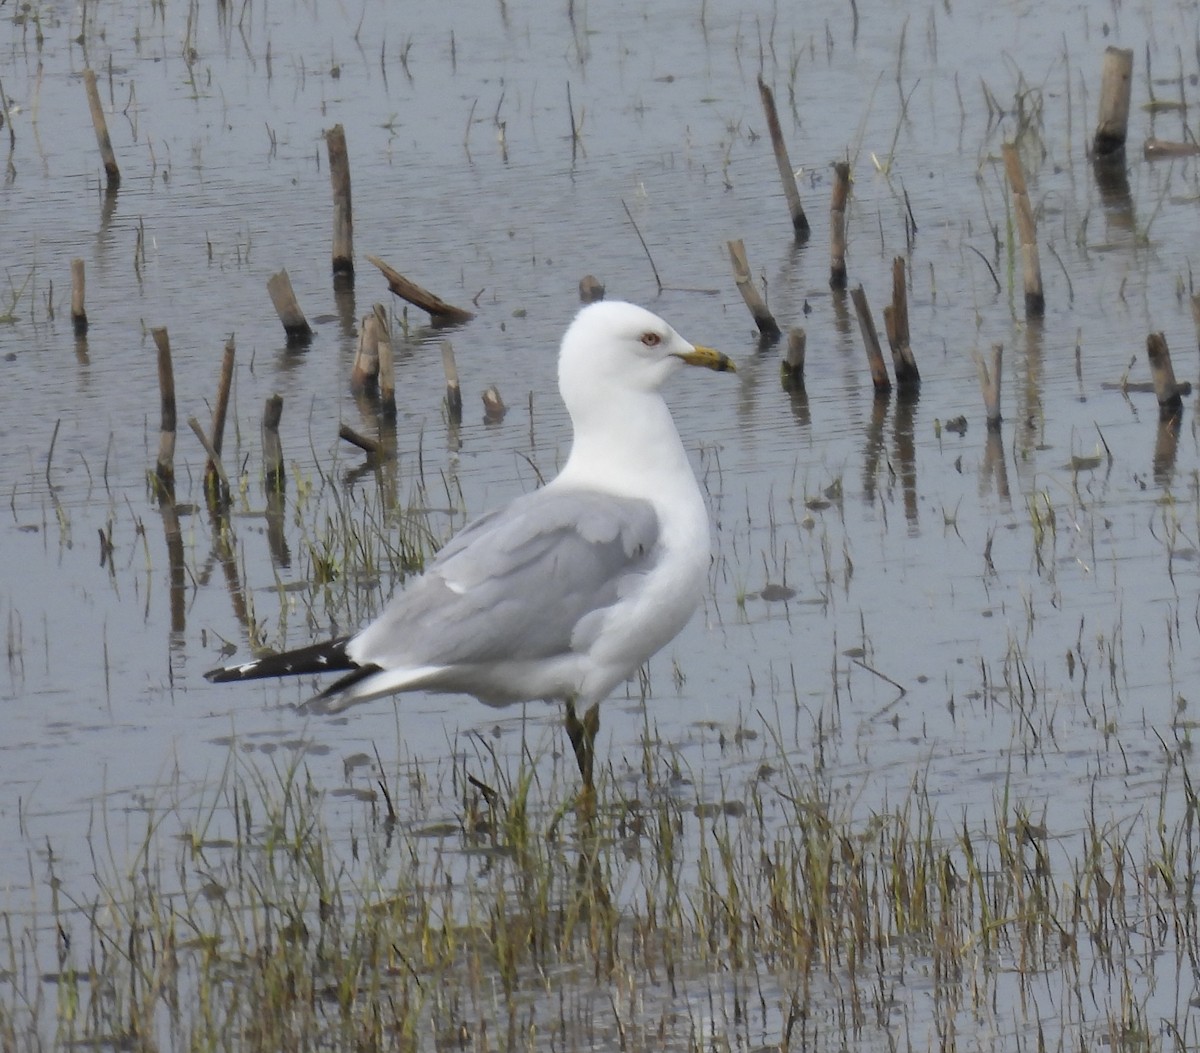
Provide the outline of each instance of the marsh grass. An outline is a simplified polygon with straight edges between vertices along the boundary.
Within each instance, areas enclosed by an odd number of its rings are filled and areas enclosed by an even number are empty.
[[[1126,1050],[1190,1046],[1198,1038],[1182,989],[1169,1019],[1147,1005],[1154,984],[1200,954],[1194,891],[1198,864],[1197,798],[1185,745],[1166,743],[1158,806],[1131,816],[1108,815],[1096,801],[1083,829],[1057,829],[1053,805],[1031,809],[1007,779],[994,796],[992,817],[977,823],[943,810],[918,775],[903,799],[883,808],[862,808],[856,788],[835,785],[803,759],[781,751],[779,734],[720,736],[727,761],[718,779],[690,770],[679,752],[647,733],[637,765],[606,768],[592,819],[576,815],[570,766],[526,742],[515,757],[502,757],[478,740],[458,746],[453,764],[407,760],[392,768],[347,763],[345,784],[320,786],[303,745],[264,759],[232,743],[222,777],[194,792],[181,787],[145,807],[139,840],[121,850],[113,816],[99,814],[89,841],[94,875],[68,884],[55,874],[56,845],[30,859],[38,901],[3,911],[6,952],[0,971],[0,1044],[6,1049],[105,1047],[128,1049],[708,1049],[895,1048],[911,1024],[902,1005],[918,989],[932,1002],[928,1034],[907,1036],[916,1046],[990,1030],[1010,1049],[1073,1048],[1079,1040]]]

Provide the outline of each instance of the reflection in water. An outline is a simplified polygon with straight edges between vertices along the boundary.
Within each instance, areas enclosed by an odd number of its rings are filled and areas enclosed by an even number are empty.
[[[97,246],[99,250],[108,244],[109,238],[118,200],[118,193],[116,189],[108,189],[101,192],[101,206],[99,227],[97,233]]]
[[[798,425],[807,428],[811,426],[811,416],[808,396],[805,390],[802,388],[797,390],[793,389],[788,392],[789,402],[794,419]]]
[[[1017,391],[1017,451],[1020,455],[1017,461],[1018,469],[1023,463],[1032,465],[1036,463],[1033,453],[1045,445],[1045,420],[1042,389],[1043,381],[1043,321],[1039,318],[1029,318],[1025,326],[1025,353],[1021,358]]]
[[[997,494],[1008,506],[1011,500],[1007,471],[1007,467],[1000,428],[988,426],[985,447],[980,473],[979,488],[980,496],[987,495],[994,480]]]
[[[232,522],[226,513],[212,516],[212,550],[199,578],[200,585],[206,585],[211,576],[211,571],[214,560],[220,565],[224,576],[233,614],[237,622],[246,632],[249,643],[256,648],[261,646],[261,640],[252,621],[244,587],[241,581],[236,554],[236,538],[233,532]]]
[[[847,304],[848,292],[844,289],[835,289],[831,294],[831,299],[833,310],[835,332],[843,338],[843,342],[847,343],[852,339],[853,331],[853,319]]]
[[[919,395],[916,388],[898,393],[893,434],[895,469],[899,476],[903,495],[906,519],[915,526],[918,520],[918,502],[914,431],[915,412],[919,401]]]
[[[1181,429],[1181,414],[1174,414],[1167,418],[1158,420],[1153,458],[1153,474],[1156,483],[1164,488],[1169,487],[1174,473],[1178,441]]]
[[[864,446],[864,464],[862,480],[863,495],[865,503],[872,504],[875,499],[876,478],[880,469],[880,461],[884,454],[883,432],[890,404],[889,398],[883,395],[878,395],[872,400],[871,414],[866,430]]]
[[[357,311],[353,275],[343,274],[335,275],[333,285],[335,308],[338,320],[340,337],[344,345],[354,346],[357,339],[356,319]]]
[[[286,498],[283,489],[267,487],[265,495],[266,501],[265,515],[267,527],[267,540],[272,562],[275,567],[285,569],[291,566],[290,552],[287,541],[285,527]]]
[[[168,565],[170,621],[173,647],[183,645],[186,626],[186,590],[187,574],[179,510],[172,494],[164,494],[160,496],[159,507],[163,522]]]
[[[1125,153],[1123,149],[1111,155],[1094,158],[1092,169],[1104,208],[1107,241],[1123,241],[1136,232],[1136,217],[1128,177]]]

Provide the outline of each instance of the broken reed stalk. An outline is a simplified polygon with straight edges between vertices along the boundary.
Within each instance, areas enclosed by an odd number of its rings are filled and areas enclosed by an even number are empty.
[[[806,331],[799,327],[789,329],[787,351],[780,368],[782,388],[791,392],[802,393],[805,389],[804,368],[806,352]]]
[[[201,441],[209,455],[205,466],[204,481],[205,493],[212,499],[222,495],[227,501],[229,493],[229,481],[220,459],[220,455],[234,370],[235,352],[235,339],[231,335],[224,347],[216,400],[214,406],[209,442]]]
[[[206,495],[212,503],[222,503],[228,500],[230,490],[229,480],[219,455],[197,418],[193,416],[188,418],[187,423],[205,450],[207,458],[204,484]],[[210,480],[210,470],[213,474]]]
[[[835,176],[832,194],[830,223],[831,263],[830,286],[835,289],[845,289],[847,283],[845,221],[845,212],[850,186],[850,165],[846,162],[838,162],[834,164]]]
[[[874,391],[877,396],[883,396],[890,393],[892,386],[886,368],[877,331],[863,287],[859,285],[850,292],[855,308],[868,359]]]
[[[588,304],[603,300],[605,296],[605,286],[594,275],[588,274],[579,281],[579,292],[581,303]]]
[[[893,263],[893,288],[892,303],[884,308],[885,328],[893,359],[893,365],[897,386],[900,390],[911,390],[920,387],[920,375],[911,346],[910,339],[904,258],[895,256]]]
[[[810,225],[804,212],[795,177],[784,140],[772,90],[759,75],[758,86],[773,147],[776,162],[788,207],[794,233],[797,238],[806,239],[810,232]]]
[[[781,334],[781,330],[753,282],[744,243],[741,239],[728,241],[727,245],[737,287],[753,318],[762,337],[768,340],[778,339]]]
[[[279,434],[279,425],[281,420],[283,405],[283,397],[276,392],[266,400],[262,424],[264,471],[264,481],[267,491],[283,491],[286,486],[286,478],[281,440]]]
[[[377,256],[368,255],[366,258],[382,272],[392,293],[422,309],[430,314],[433,325],[442,326],[463,323],[473,318],[474,313],[450,304],[434,294],[406,278]]]
[[[452,423],[460,425],[462,418],[462,396],[453,347],[449,340],[443,340],[441,344],[442,361],[446,380],[446,401],[448,414]]]
[[[388,421],[394,421],[396,416],[394,358],[386,305],[377,304],[373,307],[379,365],[379,390],[382,416]]]
[[[339,123],[326,133],[334,216],[333,227],[332,270],[335,279],[345,279],[352,283],[354,275],[353,248],[353,225],[350,171],[346,141],[343,125]]]
[[[285,268],[270,277],[267,284],[268,292],[282,324],[289,344],[305,344],[311,341],[313,332],[302,312]]]
[[[168,331],[164,326],[152,329],[151,334],[157,349],[157,360],[161,405],[160,443],[156,466],[156,476],[169,494],[173,490],[174,478],[174,457],[177,421],[174,378]]]
[[[1160,420],[1167,420],[1182,414],[1181,390],[1175,379],[1168,346],[1163,332],[1149,334],[1147,341],[1147,350],[1159,411]]]
[[[1000,343],[994,343],[991,348],[989,361],[978,351],[972,352],[977,369],[985,408],[987,427],[990,431],[997,431],[1001,428],[1002,419],[1000,407],[1002,354],[1004,346]]]
[[[1151,137],[1143,143],[1143,157],[1147,160],[1175,159],[1195,156],[1200,154],[1200,143],[1167,141]]]
[[[377,382],[379,373],[378,338],[378,330],[374,313],[363,317],[359,325],[358,344],[350,380],[350,389],[353,395],[361,395],[371,390]]]
[[[362,450],[372,457],[378,458],[382,455],[383,447],[379,441],[366,437],[345,424],[339,426],[339,437]]]
[[[495,385],[490,385],[482,394],[481,398],[484,406],[484,424],[496,424],[502,421],[507,412],[507,408],[498,389]]]
[[[83,72],[85,86],[92,120],[106,175],[106,186],[109,191],[115,191],[119,187],[121,176],[107,127],[103,108],[99,94],[94,70],[87,68]]]
[[[1108,157],[1124,150],[1126,142],[1130,107],[1133,60],[1133,50],[1108,46],[1104,52],[1098,121],[1093,142],[1093,156],[1098,157]]]
[[[664,288],[651,253],[643,235],[626,202],[622,199],[621,203],[629,221],[633,227],[650,265],[655,279],[657,288],[660,296]]]
[[[1025,308],[1027,317],[1040,317],[1044,315],[1045,306],[1036,233],[1036,225],[1026,186],[1025,178],[1018,151],[1015,143],[1005,143],[1002,148],[1006,173],[1011,187],[1020,243],[1024,283]]]
[[[84,337],[88,330],[88,322],[85,305],[85,261],[81,258],[74,258],[71,262],[72,291],[71,296],[71,315],[75,337]]]

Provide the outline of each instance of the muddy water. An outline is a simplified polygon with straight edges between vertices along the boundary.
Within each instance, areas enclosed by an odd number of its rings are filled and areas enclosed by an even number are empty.
[[[56,877],[83,879],[94,865],[87,844],[99,813],[119,859],[145,828],[145,810],[196,792],[221,771],[231,736],[252,750],[285,751],[303,737],[317,774],[339,786],[344,758],[377,746],[436,759],[476,731],[515,753],[522,735],[552,750],[558,713],[545,705],[493,712],[471,700],[415,697],[306,725],[293,710],[306,685],[211,688],[200,673],[248,644],[205,514],[184,507],[175,555],[146,482],[159,428],[152,326],[168,326],[176,364],[179,500],[201,507],[203,454],[181,422],[208,418],[222,346],[232,332],[239,350],[227,461],[246,481],[234,521],[240,581],[271,646],[296,645],[328,632],[350,604],[299,602],[313,574],[314,508],[361,461],[337,441],[338,421],[372,432],[373,415],[348,395],[356,319],[387,296],[369,252],[478,316],[452,333],[468,409],[456,438],[442,413],[441,339],[411,310],[399,349],[398,459],[388,485],[400,504],[428,508],[434,533],[535,485],[561,462],[570,436],[554,391],[555,344],[576,305],[576,282],[594,272],[618,296],[652,305],[688,336],[734,354],[738,378],[681,376],[670,396],[715,519],[716,558],[704,611],[650,667],[649,701],[634,686],[605,707],[602,745],[619,775],[634,770],[647,727],[673,746],[704,800],[758,767],[755,750],[731,756],[721,742],[769,724],[803,767],[819,759],[837,791],[867,811],[902,796],[919,778],[952,824],[991,822],[1000,785],[1068,844],[1095,814],[1117,820],[1161,805],[1168,746],[1187,735],[1197,677],[1197,446],[1190,398],[1179,434],[1158,429],[1153,396],[1111,385],[1147,380],[1146,333],[1162,329],[1182,380],[1196,375],[1190,301],[1199,171],[1194,161],[1141,160],[1144,137],[1184,138],[1182,116],[1142,108],[1151,95],[1195,103],[1195,57],[1175,47],[1197,37],[1189,5],[843,4],[480,5],[402,12],[252,0],[219,16],[217,6],[53,3],[4,9],[3,83],[14,140],[0,192],[0,602],[9,656],[0,685],[0,833],[5,911],[35,910],[51,866]],[[875,403],[850,302],[829,290],[826,233],[832,162],[848,156],[855,168],[849,219],[852,284],[862,283],[881,327],[896,255],[907,259],[912,335],[923,381],[919,401]],[[1137,56],[1127,187],[1097,185],[1086,151],[1104,46],[1131,46]],[[779,388],[779,351],[760,347],[729,274],[725,241],[744,237],[755,274],[783,323],[808,330],[807,398]],[[999,147],[1019,132],[1042,238],[1047,317],[1027,325]],[[323,130],[345,125],[353,173],[358,279],[352,295],[336,297],[329,277],[331,207]],[[269,395],[285,397],[283,444],[292,476],[282,523],[289,558],[272,557],[260,480],[259,417]],[[773,84],[815,234],[806,246],[792,241],[754,80]],[[287,349],[264,288],[268,276],[286,265],[317,338],[306,350]],[[117,195],[105,195],[83,89],[81,69],[97,71],[123,176]],[[1004,429],[989,446],[971,352],[1003,343]],[[85,259],[90,322],[86,343],[76,342],[69,317],[69,259]],[[389,573],[345,570],[364,615],[391,590]],[[478,393],[495,382],[511,408],[500,425],[485,425]],[[1177,1019],[1192,978],[1165,985],[1152,1007]],[[363,508],[378,500],[372,475],[345,488]],[[625,210],[639,223],[665,288],[660,291]],[[1176,792],[1163,792],[1161,812],[1177,822],[1184,805]]]

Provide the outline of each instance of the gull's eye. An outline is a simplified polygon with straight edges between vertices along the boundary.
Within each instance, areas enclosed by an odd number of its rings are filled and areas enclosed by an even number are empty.
[[[660,345],[662,338],[657,332],[649,331],[642,334],[641,341],[644,346],[652,348]]]

